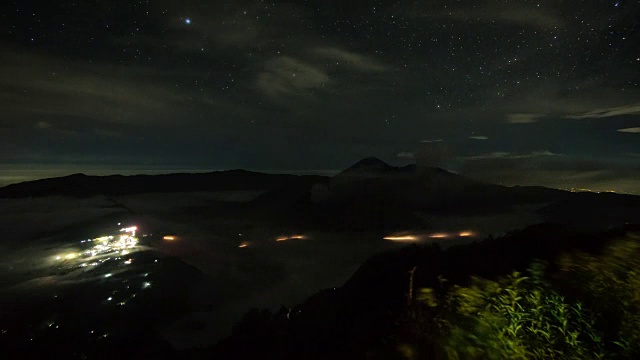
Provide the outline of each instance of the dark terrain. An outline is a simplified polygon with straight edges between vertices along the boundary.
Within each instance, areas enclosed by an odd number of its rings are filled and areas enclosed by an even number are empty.
[[[374,158],[365,159],[334,177],[275,175],[236,170],[198,174],[179,174],[148,176],[88,176],[80,174],[11,185],[0,189],[6,237],[3,247],[7,265],[0,292],[3,305],[0,342],[10,358],[58,353],[73,358],[151,357],[156,358],[310,358],[396,358],[407,298],[409,271],[415,267],[414,288],[438,286],[438,275],[462,285],[473,275],[492,278],[516,269],[524,269],[536,258],[552,262],[560,254],[578,249],[595,253],[611,240],[638,230],[633,226],[640,218],[640,196],[605,193],[576,193],[539,187],[507,187],[481,182],[437,168],[394,167]],[[116,221],[139,225],[150,236],[140,240],[144,248],[137,252],[131,270],[108,279],[91,278],[72,267],[25,271],[56,251],[61,244],[100,235]],[[139,281],[154,283],[129,305],[121,308],[104,306],[104,299],[125,284]],[[423,234],[411,245],[381,240],[391,234]],[[161,240],[164,234],[179,234],[174,244]],[[295,238],[295,233],[305,240],[274,241],[281,236]],[[78,204],[84,204],[73,217],[64,215]],[[445,239],[432,240],[434,233],[446,233]],[[455,235],[470,230],[470,238]],[[63,330],[52,326],[64,322]],[[146,274],[153,280],[138,280]]]

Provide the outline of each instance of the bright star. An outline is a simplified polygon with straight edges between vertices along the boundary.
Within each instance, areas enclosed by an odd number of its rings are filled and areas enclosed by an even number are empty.
[[[185,21],[186,24],[190,24],[191,22],[191,21],[188,17]]]

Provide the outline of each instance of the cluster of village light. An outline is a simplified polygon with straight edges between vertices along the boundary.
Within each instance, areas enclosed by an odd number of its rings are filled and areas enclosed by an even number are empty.
[[[70,260],[78,258],[93,259],[97,260],[90,263],[83,263],[78,266],[82,267],[91,266],[96,266],[110,259],[109,258],[97,259],[100,255],[117,254],[123,256],[129,254],[138,243],[138,239],[136,236],[137,226],[135,226],[120,229],[120,234],[113,236],[104,236],[93,239],[82,240],[81,243],[95,243],[90,249],[80,253],[72,253],[56,256],[56,260]],[[132,259],[128,259],[123,262],[131,265]]]

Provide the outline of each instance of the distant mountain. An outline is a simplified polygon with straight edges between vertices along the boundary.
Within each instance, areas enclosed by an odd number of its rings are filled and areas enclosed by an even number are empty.
[[[366,204],[368,206],[377,206],[444,210],[448,208],[459,209],[462,205],[466,208],[481,208],[487,206],[494,208],[501,206],[511,206],[516,203],[527,202],[540,202],[544,203],[556,200],[567,193],[562,191],[542,188],[511,188],[483,182],[452,173],[440,168],[420,167],[413,165],[402,167],[391,166],[376,158],[366,158],[330,179],[328,186],[329,198],[333,202]]]
[[[90,176],[83,174],[76,174],[63,177],[45,179],[9,185],[0,189],[0,198],[16,198],[48,196],[53,195],[83,197],[98,195],[119,195],[156,192],[186,192],[209,191],[274,190],[282,188],[295,187],[306,184],[310,187],[313,183],[326,181],[326,177],[307,175],[303,176],[259,173],[242,170],[230,170],[209,173],[124,176],[120,175],[104,176]]]
[[[575,193],[541,187],[507,187],[479,181],[438,168],[421,167],[414,165],[399,167],[392,166],[376,158],[365,158],[333,177],[267,174],[242,170],[223,171],[199,174],[140,175],[132,176],[90,176],[79,174],[10,185],[0,189],[0,198],[19,198],[55,195],[81,197],[100,195],[113,196],[142,193],[198,192],[217,191],[265,191],[262,195],[250,202],[234,209],[234,216],[246,215],[270,224],[289,225],[299,228],[370,231],[386,231],[425,227],[421,216],[491,215],[495,217],[522,209],[532,212],[541,220],[597,227],[618,226],[640,218],[640,197],[630,195],[583,193]]]

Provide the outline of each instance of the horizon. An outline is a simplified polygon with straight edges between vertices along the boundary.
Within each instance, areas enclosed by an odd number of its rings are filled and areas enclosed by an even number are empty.
[[[10,185],[38,180],[63,177],[76,174],[82,174],[92,176],[100,176],[121,175],[125,176],[203,173],[236,170],[243,170],[262,173],[275,174],[334,176],[356,163],[355,162],[347,167],[340,169],[270,169],[248,168],[210,168],[202,166],[182,168],[178,166],[138,166],[134,165],[120,166],[82,166],[78,165],[72,166],[50,166],[46,168],[41,167],[35,169],[24,166],[14,166],[10,169],[6,169],[0,175],[0,188]],[[640,195],[640,179],[622,184],[618,182],[588,182],[558,181],[558,179],[539,177],[537,181],[523,182],[517,180],[505,181],[489,176],[482,177],[477,174],[467,174],[443,167],[439,167],[449,172],[482,181],[507,186],[541,186],[549,188],[570,191],[610,192],[633,195]],[[391,163],[383,161],[392,166],[403,166],[417,164],[414,162],[401,162]]]

